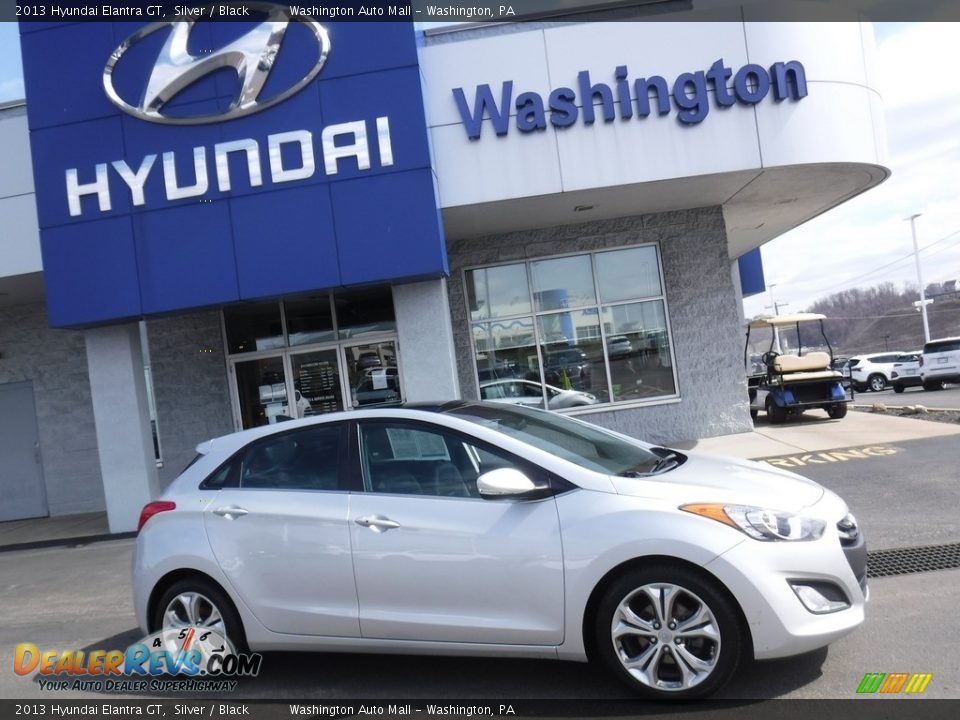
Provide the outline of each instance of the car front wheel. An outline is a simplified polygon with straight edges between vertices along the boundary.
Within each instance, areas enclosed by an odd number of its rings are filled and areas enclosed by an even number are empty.
[[[868,384],[871,391],[878,392],[884,390],[887,384],[886,379],[882,374],[872,374],[868,380]]]
[[[663,566],[652,566],[631,571],[613,583],[600,602],[595,621],[596,648],[603,663],[636,692],[648,698],[686,700],[704,697],[715,692],[729,680],[740,661],[744,646],[744,635],[737,613],[715,583],[688,569]]]

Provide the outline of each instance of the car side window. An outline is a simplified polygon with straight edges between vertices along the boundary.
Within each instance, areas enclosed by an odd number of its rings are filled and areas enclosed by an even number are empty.
[[[228,488],[235,488],[239,486],[240,470],[240,457],[235,456],[218,468],[203,480],[199,487],[202,490],[218,490]]]
[[[316,426],[301,430],[273,435],[251,444],[243,455],[240,474],[240,488],[245,489],[308,490],[339,490],[339,467],[341,436],[341,423]]]
[[[429,428],[400,423],[371,422],[360,425],[360,447],[365,491],[376,493],[466,498],[480,498],[476,482],[481,474],[493,469],[516,466],[507,456],[476,446],[455,433],[436,428]]]

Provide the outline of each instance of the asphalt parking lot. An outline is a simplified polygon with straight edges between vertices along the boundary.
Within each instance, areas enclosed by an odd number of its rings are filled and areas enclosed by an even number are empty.
[[[922,672],[934,674],[924,697],[960,699],[960,646],[956,644],[955,598],[960,591],[960,568],[872,579],[868,620],[860,630],[825,649],[795,659],[746,664],[719,697],[729,699],[799,698],[852,698],[866,672]],[[584,664],[521,660],[405,657],[401,656],[268,653],[260,677],[242,681],[230,699],[465,698],[489,700],[535,698],[601,699],[630,697],[624,689],[601,671]],[[52,698],[34,679],[12,673],[14,646],[21,641],[58,649],[119,649],[138,639],[130,598],[129,565],[134,540],[118,540],[81,546],[0,552],[0,607],[4,607],[0,633],[0,698]],[[943,435],[896,440],[810,451],[794,443],[805,433],[848,439],[836,431],[846,422],[810,418],[802,425],[783,431],[781,445],[789,451],[764,457],[766,462],[803,473],[842,495],[859,518],[871,549],[924,546],[960,542],[960,523],[956,520],[957,467],[960,462],[960,435]],[[101,697],[91,693],[69,692],[57,698]],[[907,423],[923,422],[895,418],[896,423]]]

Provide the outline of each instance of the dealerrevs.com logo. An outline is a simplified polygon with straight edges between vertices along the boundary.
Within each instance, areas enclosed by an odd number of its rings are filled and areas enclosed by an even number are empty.
[[[895,673],[866,673],[855,691],[859,694],[922,694],[934,676],[930,673],[916,673],[899,672]]]
[[[76,690],[101,692],[232,691],[237,685],[236,677],[255,677],[260,673],[263,656],[257,653],[237,653],[228,639],[218,631],[200,625],[163,629],[131,645],[125,650],[73,650],[41,649],[34,643],[20,643],[15,647],[14,672],[21,676],[37,673],[40,689],[45,691]]]

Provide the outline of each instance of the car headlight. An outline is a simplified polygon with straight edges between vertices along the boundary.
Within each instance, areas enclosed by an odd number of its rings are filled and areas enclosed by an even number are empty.
[[[686,504],[679,509],[724,523],[743,532],[754,539],[762,541],[804,541],[815,540],[821,537],[825,528],[825,523],[818,519],[806,517],[788,512],[751,506],[715,504]]]

